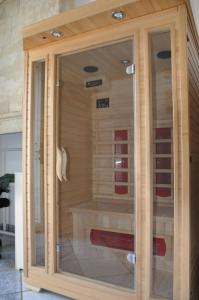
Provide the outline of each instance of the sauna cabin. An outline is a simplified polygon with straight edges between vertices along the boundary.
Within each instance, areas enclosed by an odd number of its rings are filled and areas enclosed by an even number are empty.
[[[24,245],[25,258],[24,275],[26,283],[31,287],[50,290],[78,300],[190,300],[196,300],[199,296],[199,109],[199,51],[198,36],[189,3],[183,0],[162,1],[158,0],[116,0],[112,1],[98,0],[70,10],[25,28],[23,32],[23,41],[25,56],[24,129],[24,208],[25,220]]]

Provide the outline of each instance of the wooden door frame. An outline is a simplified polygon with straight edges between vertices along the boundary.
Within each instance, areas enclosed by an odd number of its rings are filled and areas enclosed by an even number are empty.
[[[26,173],[27,179],[25,177],[25,182],[24,187],[30,198],[24,202],[26,202],[24,206],[26,210],[25,215],[25,227],[26,225],[25,240],[25,264],[24,268],[25,270],[25,274],[28,274],[28,270],[32,268],[38,268],[42,270],[48,271],[47,267],[48,263],[47,262],[45,268],[35,266],[35,248],[34,233],[32,224],[34,223],[33,192],[32,184],[33,180],[33,127],[34,121],[33,117],[34,111],[34,98],[32,89],[33,81],[33,63],[40,61],[45,61],[45,76],[44,99],[44,125],[43,123],[44,131],[44,144],[43,148],[44,158],[44,171],[43,169],[44,176],[43,180],[44,198],[44,226],[45,248],[45,257],[46,263],[48,260],[48,251],[47,238],[47,193],[44,191],[47,191],[47,184],[46,180],[47,176],[46,171],[47,144],[46,133],[47,124],[46,113],[45,113],[47,104],[48,94],[47,86],[48,82],[48,55],[41,55],[33,57],[28,55],[28,58],[26,62],[28,67],[26,74],[27,78],[26,80],[27,88],[27,101],[25,105],[25,109],[26,129],[26,140],[23,142],[26,143],[26,150],[23,152],[26,157],[25,161],[27,162],[25,166]]]

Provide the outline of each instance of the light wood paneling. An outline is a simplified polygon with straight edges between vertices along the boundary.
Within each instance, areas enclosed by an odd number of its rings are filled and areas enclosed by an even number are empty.
[[[27,155],[28,137],[27,133],[28,117],[28,109],[27,111],[28,105],[27,106],[28,98],[28,94],[29,88],[28,90],[29,68],[29,60],[28,53],[26,53],[24,60],[24,74],[25,78],[24,85],[23,108],[23,132],[22,139],[23,137],[22,144],[23,151],[22,154],[22,161],[23,183],[23,218],[24,222],[23,227],[24,249],[24,276],[28,277],[28,216],[27,211],[28,207],[27,194],[27,176],[28,172],[27,165]]]
[[[178,113],[177,117],[174,111],[174,127],[175,129],[178,123],[178,129],[175,130],[174,141],[174,151],[178,149],[178,153],[175,153],[174,160],[175,172],[174,183],[175,191],[174,189],[175,196],[174,201],[175,205],[174,210],[174,257],[179,257],[174,262],[174,298],[178,296],[180,299],[185,300],[190,298],[190,243],[186,242],[190,240],[190,176],[189,160],[190,158],[189,139],[189,112],[188,89],[187,51],[187,38],[186,34],[187,26],[187,12],[185,6],[179,6],[178,31],[173,38],[173,44],[176,50],[175,55],[175,65],[172,65],[172,71],[177,75],[175,80],[176,84],[177,99],[176,97],[177,104],[176,107]],[[175,274],[184,274],[183,277],[177,276]],[[181,259],[181,264],[178,263]],[[181,250],[179,253],[179,246]]]
[[[115,199],[128,199],[132,201],[134,196],[134,157],[133,126],[134,122],[133,87],[133,79],[131,75],[130,78],[115,80],[111,77],[113,73],[110,69],[109,74],[110,85],[109,90],[93,93],[92,97],[93,99],[92,111],[93,129],[93,196],[96,200]],[[128,135],[128,140],[124,141],[115,141],[114,135],[116,130],[126,130]],[[116,172],[128,172],[128,178],[127,182],[116,182],[114,176]],[[110,108],[96,108],[96,100],[99,99],[107,98],[108,96]],[[115,168],[115,160],[120,158],[125,157],[128,161],[128,168]],[[115,147],[122,144],[127,145],[128,153],[125,155],[115,154]],[[128,192],[120,195],[115,192],[115,186],[119,186],[122,185],[127,185]],[[125,75],[125,69],[124,65],[121,74]],[[106,162],[108,162],[107,167]]]
[[[190,260],[191,266],[190,272],[191,278],[191,295],[190,299],[195,300],[198,298],[199,288],[198,290],[199,274],[199,217],[198,219],[199,211],[199,186],[198,182],[199,174],[199,123],[198,119],[199,115],[199,55],[198,48],[195,42],[191,28],[189,22],[188,31],[188,67],[189,89],[189,98],[190,130],[190,190],[191,188],[190,195],[191,233],[191,249],[190,247],[191,262]]]
[[[114,24],[118,23],[118,21],[112,18],[112,11],[116,8],[124,11],[126,15],[125,20],[128,20],[145,15],[150,14],[177,6],[185,2],[185,0],[155,0],[151,1],[145,0],[114,0],[109,1],[103,0],[97,0],[97,1],[63,13],[59,15],[37,23],[25,28],[23,32],[24,42],[24,49],[28,49],[56,42],[56,39],[51,36],[51,31],[55,29],[63,33],[61,39],[68,38],[79,34]]]
[[[67,175],[68,181],[59,184],[59,204],[60,220],[59,224],[60,228],[60,237],[65,238],[72,234],[72,222],[71,213],[69,210],[70,207],[80,203],[90,201],[92,198],[92,134],[91,107],[91,99],[87,93],[78,86],[74,83],[66,81],[67,79],[72,73],[68,70],[63,70],[62,62],[64,58],[60,58],[60,80],[64,81],[60,89],[59,100],[59,147],[64,147],[68,154],[69,160],[67,170]]]

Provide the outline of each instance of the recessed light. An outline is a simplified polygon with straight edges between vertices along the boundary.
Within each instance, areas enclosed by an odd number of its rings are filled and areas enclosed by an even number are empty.
[[[126,59],[122,59],[124,60],[120,60],[121,64],[123,64],[125,66],[129,64],[130,64],[130,60]]]
[[[62,32],[58,31],[54,30],[56,31],[52,31],[50,32],[53,37],[55,38],[59,38],[63,35]]]
[[[171,58],[171,51],[169,50],[164,50],[162,51],[161,51],[157,53],[157,57],[161,59],[167,59]]]
[[[89,73],[93,73],[98,71],[98,67],[94,66],[86,66],[82,69],[86,72]]]
[[[125,12],[123,11],[115,11],[113,12],[112,13],[112,17],[117,20],[121,20],[125,18],[126,16]]]

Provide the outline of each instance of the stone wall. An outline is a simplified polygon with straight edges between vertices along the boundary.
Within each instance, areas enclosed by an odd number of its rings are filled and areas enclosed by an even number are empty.
[[[24,68],[24,56],[22,46],[22,37],[21,32],[23,27],[51,16],[57,14],[61,11],[72,8],[85,3],[95,1],[93,0],[0,0],[0,133],[18,132],[22,130],[22,110],[23,88],[23,84],[24,78],[23,74]]]
[[[0,133],[17,132],[22,130],[22,109],[23,87],[23,83],[24,79],[23,75],[24,65],[24,58],[22,46],[22,39],[21,32],[23,27],[51,16],[57,14],[62,11],[87,3],[95,1],[96,0],[0,0]],[[196,19],[196,24],[199,29],[199,18],[197,12],[199,12],[199,4],[198,0],[190,0],[193,9],[193,13]]]
[[[198,32],[199,34],[199,1],[197,0],[190,0],[190,2],[192,9],[193,15],[195,20],[196,26]]]

